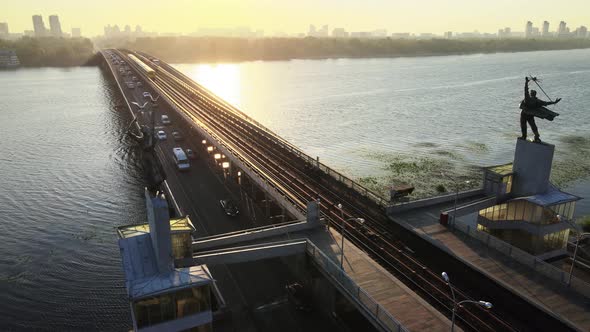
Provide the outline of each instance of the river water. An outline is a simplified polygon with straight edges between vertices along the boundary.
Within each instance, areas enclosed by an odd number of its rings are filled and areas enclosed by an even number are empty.
[[[590,50],[418,58],[311,60],[219,64],[177,65],[179,69],[228,100],[276,132],[327,164],[379,190],[396,181],[416,184],[418,194],[429,195],[436,184],[451,185],[440,177],[440,172],[461,179],[477,179],[479,175],[477,167],[510,162],[518,129],[518,103],[521,99],[524,76],[530,73],[545,78],[543,86],[549,94],[562,97],[563,101],[555,111],[562,113],[553,123],[539,121],[542,138],[556,145],[554,181],[575,194],[590,197],[590,98],[586,91],[590,78]],[[142,171],[131,140],[123,134],[129,117],[114,106],[123,104],[98,68],[53,69],[49,68],[0,72],[0,183],[0,216],[0,330],[129,330],[130,320],[114,226],[145,221]],[[578,214],[590,214],[590,207],[586,201],[578,203]]]

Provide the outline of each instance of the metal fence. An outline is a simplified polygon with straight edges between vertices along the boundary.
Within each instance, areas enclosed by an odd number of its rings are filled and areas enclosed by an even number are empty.
[[[335,262],[325,255],[322,251],[309,241],[307,241],[306,251],[314,260],[322,270],[335,280],[353,299],[363,306],[376,322],[378,322],[385,330],[395,332],[408,332],[408,330],[400,323],[387,311],[379,304],[366,292],[353,281]]]
[[[184,74],[171,66],[166,67],[191,83],[183,83],[189,90],[206,97],[209,101],[228,109],[264,132],[265,136],[271,139],[277,144],[290,151],[306,161],[310,164],[315,165],[321,170],[335,179],[342,182],[348,187],[356,191],[362,195],[372,200],[382,207],[386,207],[388,203],[386,199],[368,189],[359,183],[338,172],[308,155],[298,148],[275,133],[234,106],[230,104],[203,86],[193,81]],[[200,91],[196,91],[194,87],[197,87]]]
[[[572,275],[570,286],[568,287],[567,281],[570,274],[524,251],[485,232],[479,231],[474,227],[460,223],[452,223],[452,227],[478,240],[483,243],[488,247],[496,250],[514,259],[520,263],[532,269],[537,272],[558,282],[562,285],[583,295],[590,299],[590,284]]]

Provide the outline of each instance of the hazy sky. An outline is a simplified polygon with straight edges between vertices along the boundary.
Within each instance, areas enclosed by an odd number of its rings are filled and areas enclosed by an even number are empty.
[[[526,20],[531,20],[538,27],[543,20],[549,20],[553,31],[560,20],[566,20],[570,26],[590,25],[590,0],[369,0],[140,0],[1,0],[11,3],[1,6],[0,22],[8,22],[11,33],[32,30],[31,15],[42,14],[47,27],[49,14],[59,14],[63,30],[69,32],[72,27],[81,27],[85,36],[101,34],[106,24],[132,25],[140,24],[146,31],[194,33],[199,27],[225,27],[248,26],[254,29],[263,29],[268,36],[277,30],[290,33],[307,31],[309,24],[321,25],[328,24],[331,30],[335,27],[343,27],[350,31],[363,31],[384,28],[391,32],[419,32],[467,31],[496,32],[500,27],[509,26],[516,31],[523,31]]]

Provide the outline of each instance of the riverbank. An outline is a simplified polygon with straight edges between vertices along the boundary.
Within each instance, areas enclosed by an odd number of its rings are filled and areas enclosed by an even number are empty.
[[[94,46],[91,40],[86,38],[64,38],[48,37],[38,38],[24,37],[16,40],[6,40],[0,39],[0,49],[6,49],[15,50],[22,67],[70,67],[87,65],[95,53],[94,52]]]
[[[590,48],[590,39],[467,39],[463,40],[451,39],[436,39],[422,40],[382,38],[378,39],[336,38],[267,38],[255,39],[220,37],[155,37],[151,38],[139,38],[134,41],[116,40],[96,41],[99,48],[110,47],[126,48],[146,52],[170,63],[180,63],[270,61],[300,59],[359,58],[389,58],[501,53],[554,50],[564,50]]]

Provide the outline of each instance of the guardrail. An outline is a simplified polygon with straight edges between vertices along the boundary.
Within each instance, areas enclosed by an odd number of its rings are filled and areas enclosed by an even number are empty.
[[[568,288],[567,281],[570,274],[516,247],[493,236],[488,233],[479,231],[475,228],[469,225],[465,225],[461,223],[452,223],[451,227],[464,233],[480,241],[488,247],[496,250],[514,259],[520,263],[549,278],[560,283],[564,287],[571,289],[590,299],[590,284],[575,276],[572,276],[570,284]]]
[[[177,105],[164,93],[160,93],[161,98],[167,102],[179,115],[187,120],[189,124],[192,124],[194,128],[201,132],[208,141],[217,143],[217,147],[227,156],[235,162],[240,162],[247,167],[242,168],[251,178],[255,179],[255,175],[260,180],[259,185],[264,188],[270,187],[275,190],[280,197],[290,203],[294,210],[286,208],[297,216],[299,212],[304,217],[307,211],[303,207],[306,200],[300,201],[301,197],[294,197],[292,193],[287,192],[282,186],[282,184],[277,184],[278,179],[268,178],[263,175],[268,173],[267,169],[258,163],[250,160],[246,160],[241,154],[225,144],[221,138],[204,124],[196,119],[190,119],[186,113],[178,109]],[[148,77],[138,68],[135,63],[129,63],[136,71],[140,75],[144,78],[145,82],[155,91],[164,92],[157,88],[149,77]],[[180,84],[183,88],[190,92],[191,88],[185,84]],[[119,52],[119,56],[124,57],[123,53]]]
[[[332,260],[323,253],[319,248],[307,240],[306,251],[323,270],[326,273],[336,281],[348,295],[364,307],[366,311],[381,327],[387,331],[398,332],[408,332],[408,330],[399,322],[385,309],[379,304],[366,292],[360,287]]]
[[[313,158],[302,151],[298,148],[275,133],[234,106],[228,103],[203,86],[195,82],[173,67],[167,64],[163,63],[161,65],[179,75],[185,83],[192,85],[190,88],[195,92],[194,87],[198,88],[202,95],[204,91],[205,97],[219,106],[223,106],[239,116],[256,127],[268,134],[267,137],[271,138],[279,145],[305,160],[310,164],[315,164],[321,170],[344,184],[348,187],[358,192],[362,195],[372,200],[382,207],[387,207],[388,201],[360,184]]]

